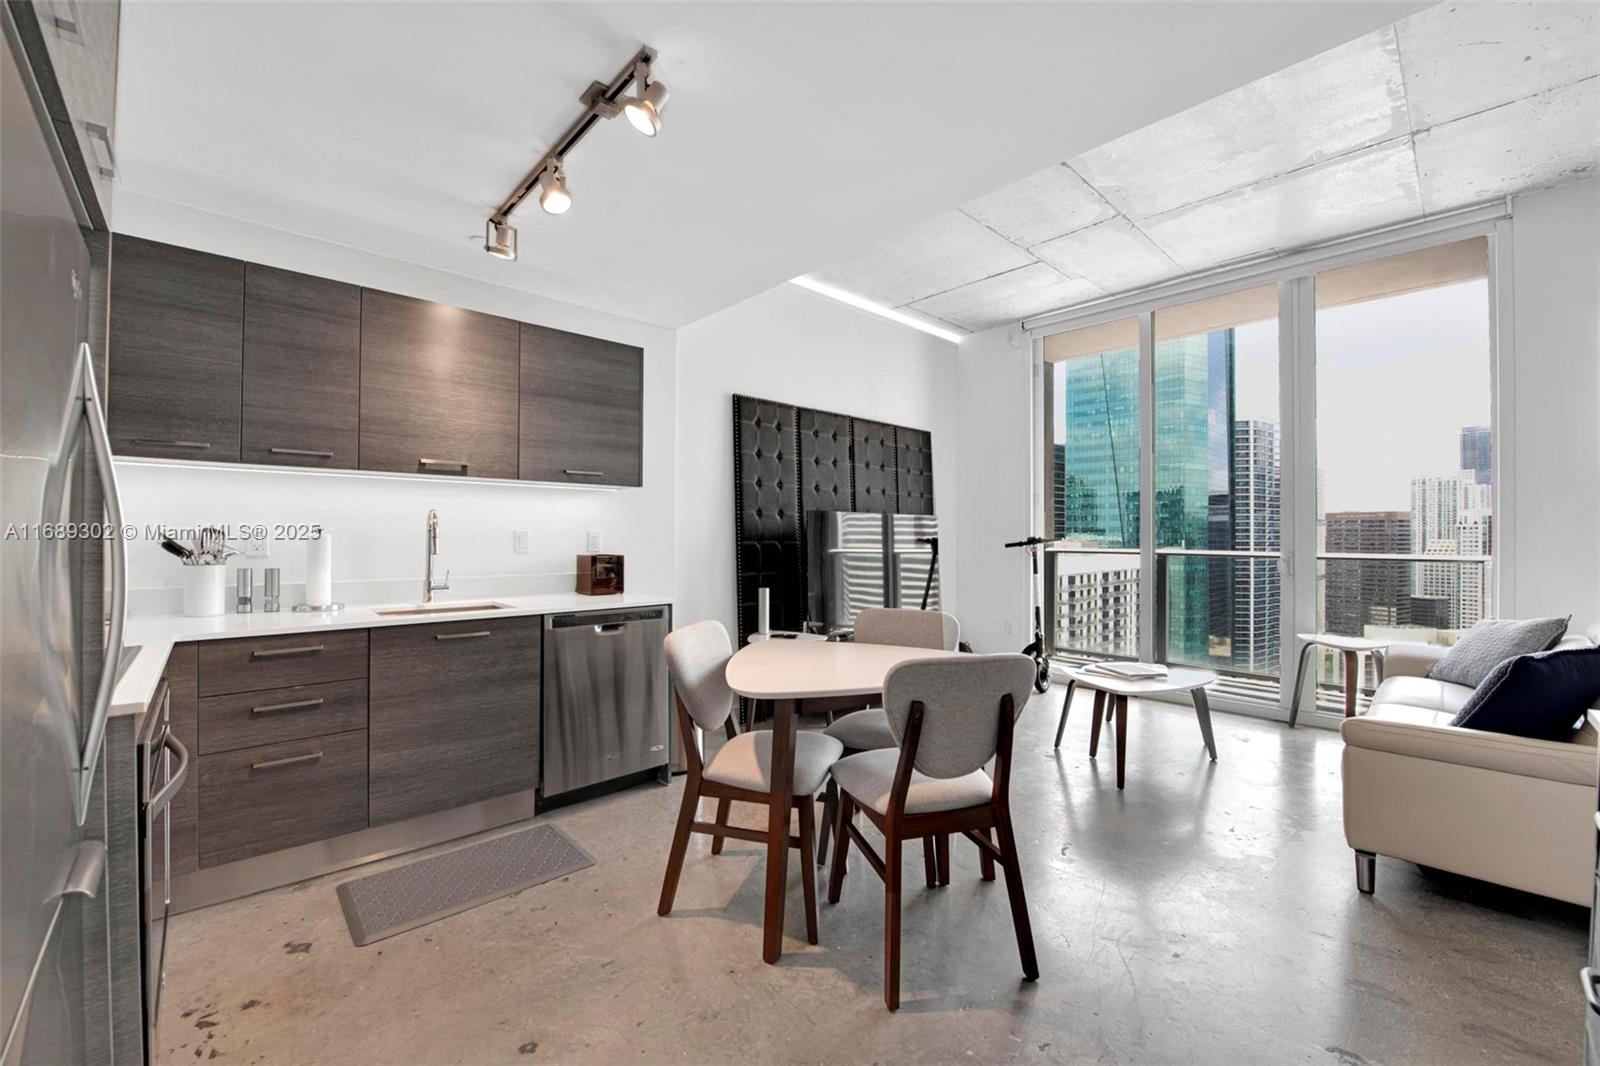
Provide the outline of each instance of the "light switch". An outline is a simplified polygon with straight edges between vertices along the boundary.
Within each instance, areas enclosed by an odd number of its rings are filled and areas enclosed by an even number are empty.
[[[593,553],[601,551],[601,537],[599,532],[594,530],[587,531],[586,552]]]
[[[513,550],[516,555],[530,555],[531,547],[531,530],[513,530]]]

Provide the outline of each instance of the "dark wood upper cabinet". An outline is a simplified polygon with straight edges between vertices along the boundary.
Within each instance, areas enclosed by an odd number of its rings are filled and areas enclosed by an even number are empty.
[[[354,470],[358,465],[360,393],[361,290],[358,286],[254,264],[246,265],[244,286],[242,462]]]
[[[244,263],[238,260],[120,235],[113,241],[107,400],[113,452],[123,455],[238,462],[240,449]]]
[[[361,323],[359,452],[361,469],[513,479],[517,477],[519,349],[518,322],[427,301],[367,289],[362,291]]]
[[[375,826],[537,787],[540,763],[540,688],[542,619],[521,617],[387,627],[371,630],[371,673],[369,687],[369,795],[371,824]]]
[[[525,480],[632,486],[642,485],[643,349],[526,323],[520,325],[521,368],[519,450],[520,477]]]

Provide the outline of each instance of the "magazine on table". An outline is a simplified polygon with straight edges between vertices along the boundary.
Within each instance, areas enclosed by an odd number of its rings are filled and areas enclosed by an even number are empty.
[[[1094,662],[1082,668],[1084,673],[1097,674],[1125,680],[1148,680],[1165,679],[1168,675],[1167,667],[1163,664],[1117,661]]]

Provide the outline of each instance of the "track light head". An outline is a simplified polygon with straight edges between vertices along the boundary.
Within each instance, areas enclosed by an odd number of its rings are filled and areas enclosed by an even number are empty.
[[[539,202],[545,212],[554,215],[564,214],[572,206],[572,199],[565,182],[564,168],[558,160],[546,167],[539,177],[540,190]]]
[[[660,114],[668,98],[668,92],[663,82],[651,80],[638,94],[625,102],[623,106],[623,112],[636,130],[645,135],[653,137],[659,132],[661,124]]]
[[[492,218],[486,221],[484,243],[484,250],[495,257],[513,261],[517,259],[517,240],[518,234],[516,228],[504,222],[497,222]]]

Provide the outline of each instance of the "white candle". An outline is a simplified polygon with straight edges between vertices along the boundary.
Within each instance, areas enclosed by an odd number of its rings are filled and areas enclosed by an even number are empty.
[[[305,601],[310,606],[327,606],[333,602],[332,585],[332,539],[330,530],[320,529],[320,536],[307,541],[307,571]]]

